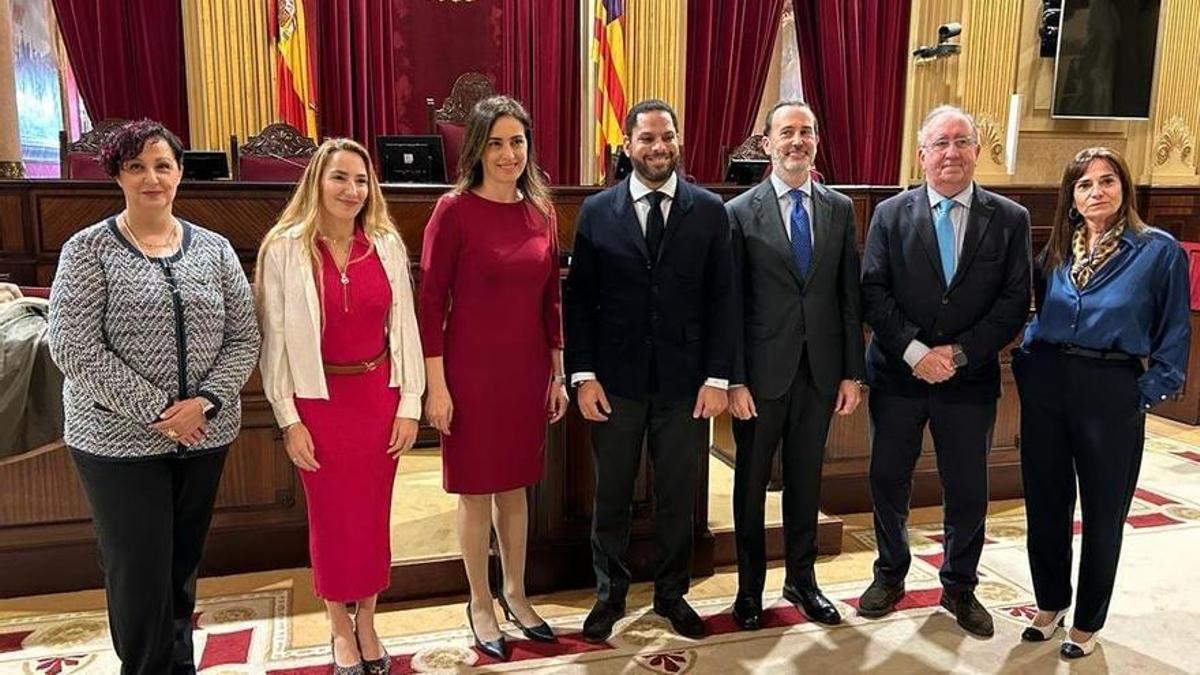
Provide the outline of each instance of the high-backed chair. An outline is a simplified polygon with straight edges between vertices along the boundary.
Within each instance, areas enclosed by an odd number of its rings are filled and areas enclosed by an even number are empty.
[[[283,122],[276,122],[265,127],[258,135],[249,137],[244,145],[239,146],[236,135],[231,135],[230,142],[234,180],[266,182],[297,182],[303,174],[318,146],[312,139],[300,133],[295,127]]]
[[[67,179],[82,180],[110,180],[98,160],[100,149],[111,135],[125,125],[129,121],[122,119],[106,119],[94,124],[93,128],[81,135],[79,139],[73,142],[68,142],[67,131],[60,131],[60,159],[63,177]]]
[[[770,157],[763,148],[763,141],[765,137],[763,134],[753,134],[731,151],[727,152],[724,166],[727,172],[731,160],[739,159],[762,160],[770,161]],[[810,168],[811,179],[816,183],[825,183],[824,176],[814,166]],[[769,165],[761,178],[765,178],[770,169]]]
[[[446,168],[447,181],[452,182],[456,179],[458,161],[465,139],[465,121],[476,103],[495,94],[495,89],[487,76],[478,73],[469,72],[461,75],[456,79],[450,94],[439,109],[432,97],[426,98],[426,103],[428,122],[428,133],[442,136]]]

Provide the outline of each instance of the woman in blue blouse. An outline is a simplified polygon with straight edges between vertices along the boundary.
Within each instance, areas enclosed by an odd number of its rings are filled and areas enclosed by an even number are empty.
[[[1136,213],[1135,195],[1126,163],[1114,150],[1092,147],[1077,154],[1064,171],[1055,219],[1049,240],[1035,268],[1036,315],[1026,328],[1023,346],[1014,353],[1013,368],[1021,400],[1022,472],[1026,503],[1030,565],[1039,612],[1021,638],[1038,642],[1052,638],[1071,603],[1071,555],[1077,478],[1082,506],[1082,545],[1074,622],[1061,647],[1061,656],[1073,659],[1091,654],[1106,617],[1121,548],[1123,527],[1136,485],[1143,451],[1146,410],[1180,390],[1186,373],[1190,335],[1187,261],[1173,237],[1144,223]]]

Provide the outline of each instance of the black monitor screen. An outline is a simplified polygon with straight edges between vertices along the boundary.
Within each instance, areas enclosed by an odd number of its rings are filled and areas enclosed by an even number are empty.
[[[377,138],[377,146],[380,159],[380,178],[383,183],[414,183],[445,184],[446,176],[442,139],[437,135],[405,135],[401,136],[381,136]]]
[[[750,185],[755,184],[762,180],[768,169],[771,161],[764,159],[731,159],[724,178],[724,182],[739,185]]]
[[[229,167],[227,155],[220,151],[195,151],[189,150],[184,152],[182,165],[183,178],[191,180],[215,180],[229,177]]]
[[[1160,7],[1160,0],[1063,0],[1055,74],[1052,116],[1071,118],[1148,118],[1155,65]]]

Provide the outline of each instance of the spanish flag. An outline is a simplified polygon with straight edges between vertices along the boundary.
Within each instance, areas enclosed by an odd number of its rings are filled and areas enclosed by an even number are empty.
[[[622,144],[623,138],[622,126],[628,110],[625,93],[627,78],[623,32],[625,0],[596,0],[596,16],[594,27],[592,58],[598,65],[598,89],[595,105],[595,112],[597,123],[596,154],[602,159],[605,146],[616,148]]]
[[[277,81],[277,112],[281,120],[293,126],[306,135],[316,140],[318,136],[315,97],[315,80],[307,30],[307,20],[305,15],[304,0],[268,0],[274,40],[277,47],[276,65]]]

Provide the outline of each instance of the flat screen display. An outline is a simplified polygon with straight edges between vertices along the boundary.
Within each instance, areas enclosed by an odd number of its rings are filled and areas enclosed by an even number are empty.
[[[1059,118],[1094,118],[1145,119],[1149,117],[1152,88],[1154,81],[1160,8],[1160,0],[1063,0],[1055,71],[1052,116]]]

